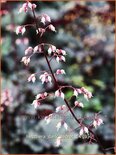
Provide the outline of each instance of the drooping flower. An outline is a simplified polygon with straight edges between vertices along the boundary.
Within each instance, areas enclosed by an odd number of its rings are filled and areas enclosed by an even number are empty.
[[[67,106],[65,105],[61,105],[63,106],[59,106],[56,108],[56,112],[60,112],[65,111],[67,110]]]
[[[57,137],[55,144],[56,147],[59,147],[61,144],[61,137],[59,137],[61,136]]]
[[[35,46],[34,49],[34,53],[36,53],[37,52],[42,53],[42,50],[41,46],[37,45],[39,46]]]
[[[68,128],[67,122],[66,124],[64,121],[59,121],[61,122],[58,122],[56,126],[57,130],[57,131],[63,126],[65,129],[66,131]]]
[[[51,22],[51,21],[50,17],[46,14],[42,14],[44,15],[41,15],[41,22],[45,25],[46,22]]]
[[[31,81],[34,83],[36,79],[35,74],[31,74],[28,79],[28,82],[32,82]]]
[[[45,21],[46,21],[44,16],[41,17],[41,21],[45,26]]]
[[[75,106],[83,108],[84,106],[82,102],[75,101],[75,103],[74,101]]]
[[[18,35],[20,33],[23,35],[26,30],[24,26],[18,26],[16,29],[16,34]]]
[[[64,94],[61,90],[57,90],[55,93],[56,98],[57,97],[60,97],[64,99]]]
[[[93,122],[93,126],[96,128],[100,126],[102,123],[103,125],[103,120],[100,118],[95,118],[95,120]]]
[[[29,55],[33,53],[33,48],[32,47],[28,47],[25,51],[25,55]]]
[[[56,58],[56,60],[59,64],[59,61],[64,61],[65,62],[66,61],[64,56],[58,55]]]
[[[56,61],[59,62],[60,61],[64,61],[65,63],[65,57],[64,56],[66,55],[66,51],[65,51],[61,49],[57,49],[56,52]]]
[[[59,74],[66,74],[64,70],[62,69],[58,69],[56,72],[57,76]]]
[[[46,83],[50,82],[51,84],[52,79],[50,75],[46,72],[43,74],[39,76],[41,77],[39,77],[42,82],[43,85],[46,81]]]
[[[51,24],[50,23],[49,28],[50,30],[56,32],[56,31],[55,27]]]
[[[80,130],[79,134],[80,138],[83,134],[88,134],[89,131],[87,127],[83,126],[82,126]]]
[[[92,93],[88,91],[88,90],[83,87],[82,86],[81,90],[84,95],[84,97],[88,100],[92,97]]]
[[[84,94],[85,99],[89,100],[92,96],[91,92],[87,92],[89,93]]]
[[[45,98],[48,94],[49,93],[45,92],[41,94],[38,94],[36,97],[36,99],[41,99]]]
[[[65,130],[68,130],[68,126],[67,123],[64,122],[63,127],[64,125]]]
[[[56,50],[56,47],[53,45],[51,45],[48,49],[48,53],[50,56],[53,51],[53,54]]]
[[[41,103],[37,100],[34,100],[32,104],[32,106],[33,104],[35,109],[40,106]]]
[[[74,88],[74,92],[73,95],[77,97],[79,95],[77,94],[82,94],[82,93],[81,89],[76,88],[75,90]]]
[[[28,65],[30,61],[30,57],[28,57],[24,56],[23,58],[22,56],[21,62],[22,62],[27,66]]]
[[[60,122],[56,125],[57,131],[61,128],[62,122]]]
[[[73,92],[74,96],[76,96],[77,98],[78,94],[78,93],[76,89],[74,89],[74,94]]]

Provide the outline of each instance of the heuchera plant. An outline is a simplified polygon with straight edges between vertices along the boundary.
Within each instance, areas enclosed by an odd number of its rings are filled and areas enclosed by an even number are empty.
[[[103,122],[102,118],[100,118],[99,113],[95,114],[92,118],[91,123],[90,125],[84,123],[84,118],[77,118],[74,112],[74,108],[80,108],[84,109],[84,103],[77,101],[77,99],[74,103],[74,107],[70,107],[69,102],[70,101],[66,99],[64,92],[65,88],[70,88],[73,92],[73,96],[76,96],[76,99],[80,94],[84,96],[84,98],[88,101],[93,97],[92,93],[85,88],[84,87],[80,88],[75,88],[71,86],[65,85],[66,86],[61,85],[60,86],[56,77],[57,76],[61,74],[66,74],[66,72],[62,69],[57,69],[54,73],[53,71],[50,62],[53,58],[59,63],[62,62],[66,62],[66,57],[67,53],[65,50],[61,49],[56,49],[58,48],[53,45],[48,43],[40,43],[33,48],[33,47],[28,47],[25,51],[25,56],[23,56],[21,61],[25,64],[24,65],[28,66],[31,60],[31,57],[36,53],[42,53],[45,58],[47,64],[49,69],[49,71],[41,71],[39,78],[43,85],[49,83],[54,84],[55,88],[55,93],[42,92],[38,94],[37,95],[32,104],[35,108],[41,106],[41,101],[44,100],[50,96],[52,96],[62,98],[62,102],[66,103],[64,104],[66,105],[63,104],[57,107],[55,112],[45,117],[46,124],[50,123],[50,122],[55,114],[61,113],[65,114],[66,112],[70,112],[73,117],[76,121],[79,126],[79,131],[78,135],[81,139],[84,135],[88,135],[90,140],[89,142],[90,142],[94,141],[98,143],[104,153],[106,152],[105,151],[97,137],[93,131],[93,129],[99,127]],[[42,37],[46,31],[50,31],[57,32],[56,31],[55,27],[51,24],[51,19],[47,14],[43,14],[41,15],[37,18],[35,13],[36,5],[29,2],[25,2],[19,10],[19,13],[24,12],[31,11],[33,15],[34,21],[34,23],[20,26],[19,25],[16,29],[16,34],[17,34],[21,33],[22,35],[26,32],[26,27],[30,26],[34,26],[36,30],[36,35],[40,37]],[[69,126],[68,125],[63,118],[56,126],[57,131],[61,129],[59,128],[64,128],[65,130],[69,130]],[[35,82],[38,75],[38,73],[32,73],[28,78],[28,82]],[[63,139],[62,136],[58,136],[56,140],[56,145],[57,147],[61,145]],[[38,24],[40,21],[43,25],[43,27],[39,27]],[[89,117],[86,117],[86,119],[90,119]],[[47,50],[46,52],[46,48],[47,46]]]

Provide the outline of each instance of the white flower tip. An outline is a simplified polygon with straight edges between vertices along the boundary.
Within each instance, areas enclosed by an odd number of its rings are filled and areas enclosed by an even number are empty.
[[[55,144],[56,147],[59,147],[61,144],[61,137],[59,137],[61,136],[57,137]]]
[[[60,122],[56,125],[57,131],[61,128],[61,122]]]
[[[64,128],[67,130],[68,130],[68,126],[65,122],[64,124]]]

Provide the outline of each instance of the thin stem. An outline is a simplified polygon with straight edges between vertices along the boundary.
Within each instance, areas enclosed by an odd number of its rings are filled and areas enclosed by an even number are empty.
[[[49,64],[54,57],[54,55],[50,58],[49,62]]]
[[[43,52],[46,60],[51,73],[55,83],[57,89],[58,87],[59,89],[59,86],[53,72],[48,59],[46,53],[44,51],[44,47],[42,45],[43,49]]]
[[[37,20],[34,9],[32,9],[32,11],[34,18],[36,29],[37,31],[38,29],[38,25]]]
[[[24,27],[35,26],[35,24],[25,24],[27,25],[22,25],[22,27]]]

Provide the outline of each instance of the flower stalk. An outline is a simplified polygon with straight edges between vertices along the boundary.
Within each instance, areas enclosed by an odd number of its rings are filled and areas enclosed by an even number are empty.
[[[39,28],[38,22],[38,18],[36,16],[35,11],[36,5],[29,2],[22,6],[24,7],[20,10],[22,11],[23,9],[26,13],[30,7],[31,10],[33,15],[33,16],[37,34],[37,40],[38,44],[34,49],[30,47],[26,50],[26,56],[22,58],[22,63],[23,61],[25,65],[28,65],[30,61],[30,57],[33,55],[32,52],[36,53],[39,50],[40,53],[43,53],[45,59],[48,66],[49,70],[51,74],[49,74],[46,72],[40,76],[40,78],[42,82],[42,84],[45,82],[50,82],[51,84],[51,76],[54,82],[55,96],[56,97],[61,97],[64,101],[68,109],[75,120],[80,127],[81,128],[79,134],[80,132],[80,136],[84,135],[82,134],[86,134],[90,133],[91,135],[90,140],[91,142],[91,139],[95,139],[101,148],[102,152],[105,154],[106,154],[105,150],[102,146],[98,138],[92,130],[93,127],[97,127],[98,126],[102,123],[100,118],[95,118],[94,123],[91,125],[87,125],[84,123],[83,123],[82,119],[78,119],[75,114],[73,110],[70,106],[67,99],[65,97],[64,93],[62,92],[62,88],[68,87],[74,90],[74,96],[78,97],[78,94],[83,94],[85,99],[89,100],[92,96],[92,95],[93,94],[83,87],[79,89],[76,89],[71,86],[60,86],[54,74],[50,63],[51,59],[49,60],[43,46],[48,45],[49,47],[48,53],[50,56],[53,51],[53,57],[54,56],[56,56],[56,62],[63,61],[65,62],[65,57],[66,53],[64,50],[58,49],[57,50],[55,46],[45,43],[40,43],[39,45],[39,41],[38,38],[42,36],[46,29],[47,28],[48,28],[52,29],[50,30],[55,32],[56,31],[54,26],[50,24],[49,26],[44,29],[43,28]],[[46,93],[42,94],[39,94],[37,98],[33,102],[35,108],[36,108],[41,105],[40,100],[45,99],[47,95],[50,96]],[[45,14],[41,17],[41,22],[45,25],[46,22],[50,22],[51,20],[49,16]],[[57,127],[58,131],[60,127],[63,126],[64,126],[66,130],[68,129],[68,125],[64,122],[63,123],[62,121],[57,124]],[[35,82],[36,78],[35,79],[35,74],[32,74],[28,79],[29,83],[30,81]],[[18,30],[17,34],[20,33],[24,33],[26,29],[24,28],[26,27],[19,27]],[[77,101],[75,101],[75,106],[83,108],[84,107],[83,103],[81,103]],[[49,123],[53,115],[54,114],[50,114],[50,115],[46,117],[47,122]],[[58,74],[65,74],[65,71],[63,70],[57,70]],[[61,138],[58,137],[57,139],[58,141],[57,146],[58,144],[58,147],[61,142]],[[41,33],[39,36],[38,29]],[[56,53],[54,53],[55,52],[56,50]]]
[[[59,86],[58,83],[55,77],[51,67],[50,63],[44,50],[44,49],[43,45],[42,48],[46,61],[51,73],[54,80],[56,90],[57,88],[58,90]],[[67,100],[65,98],[64,100],[69,110],[73,117],[79,125],[80,123],[81,125],[81,121],[78,119],[77,118],[70,106]],[[94,136],[97,141],[97,142],[101,148],[101,150],[102,150],[104,154],[106,154],[105,150],[102,146],[98,138],[93,131],[89,128],[88,127],[88,131],[93,135],[94,135]],[[38,30],[38,26],[35,13],[34,9],[32,9],[33,14],[35,22],[36,28],[36,30]],[[85,123],[84,126],[86,126]]]

